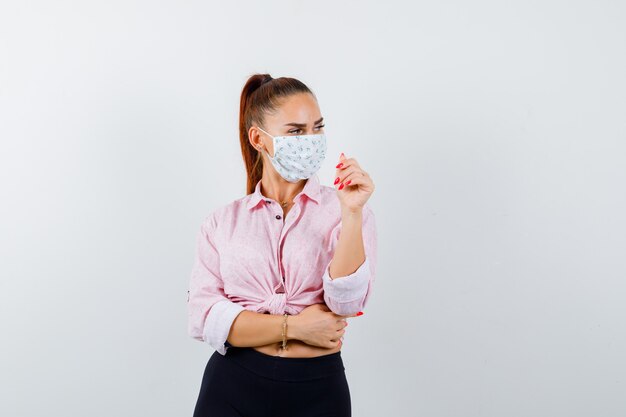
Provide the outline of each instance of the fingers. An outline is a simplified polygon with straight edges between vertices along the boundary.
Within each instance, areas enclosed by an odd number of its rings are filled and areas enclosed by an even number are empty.
[[[333,312],[332,314],[333,314],[338,318],[348,318],[355,317],[363,315],[363,312],[361,311],[358,312],[354,314],[348,315],[340,315]]]
[[[360,167],[356,159],[354,158],[346,158],[344,154],[342,153],[339,160],[338,164],[336,166],[336,171],[335,173],[338,177],[340,173],[351,167],[359,169]]]
[[[340,190],[347,186],[361,184],[366,184],[370,181],[369,174],[362,169],[355,158],[346,158],[342,152],[340,159],[340,161],[336,166],[334,185]]]
[[[342,333],[338,332],[337,336],[329,341],[332,344],[328,347],[333,347],[343,340],[343,337],[344,333]]]
[[[355,166],[350,166],[346,168],[345,169],[337,170],[335,181],[335,185],[339,183],[344,182],[348,176],[356,172],[360,172],[361,170],[359,167]],[[363,174],[356,174],[360,176]]]
[[[329,340],[327,345],[325,346],[330,349],[331,349],[337,346],[341,346],[341,345],[343,342],[343,337],[337,337],[337,338]]]
[[[342,171],[350,167],[354,167],[359,168],[361,167],[355,158],[344,158],[346,159],[341,159],[337,165],[336,166],[336,174],[338,174]]]
[[[361,169],[357,167],[354,166],[347,168],[342,172],[341,172],[335,177],[334,184],[340,190],[347,186],[361,184],[367,184],[370,180],[366,173]]]
[[[343,329],[348,326],[348,321],[345,319],[340,319],[342,320],[337,320],[337,325],[335,329],[338,331]]]
[[[362,170],[356,170],[346,173],[345,177],[339,181],[340,185],[342,182],[344,186],[354,186],[360,184],[366,184],[370,182],[370,180]]]
[[[329,342],[326,347],[330,349],[335,347],[339,345],[341,342],[341,340],[339,339],[334,339]]]

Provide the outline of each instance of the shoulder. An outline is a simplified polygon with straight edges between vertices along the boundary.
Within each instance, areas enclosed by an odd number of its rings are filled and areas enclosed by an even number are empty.
[[[247,204],[251,195],[250,194],[225,203],[219,204],[206,214],[203,220],[203,226],[214,230],[220,226],[232,223],[236,218],[240,218],[243,211],[247,211]]]

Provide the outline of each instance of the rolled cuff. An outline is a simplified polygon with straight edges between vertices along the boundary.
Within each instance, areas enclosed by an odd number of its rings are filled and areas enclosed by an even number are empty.
[[[229,300],[221,300],[213,305],[210,310],[206,319],[203,335],[204,335],[204,340],[218,352],[224,356],[228,348],[225,344],[231,328],[232,324],[239,313],[246,308]]]
[[[354,273],[343,277],[330,278],[329,271],[330,264],[326,267],[325,272],[322,278],[323,282],[323,287],[326,297],[337,303],[345,303],[363,299],[367,293],[371,274],[369,259],[366,255],[365,260]]]

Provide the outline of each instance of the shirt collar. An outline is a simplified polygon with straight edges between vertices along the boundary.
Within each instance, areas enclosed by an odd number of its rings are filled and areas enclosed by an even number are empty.
[[[318,175],[316,173],[309,177],[306,181],[305,185],[300,193],[294,197],[294,201],[299,195],[303,194],[317,203],[319,203],[320,196],[321,192],[321,187]],[[261,183],[260,179],[255,186],[255,191],[251,194],[249,199],[247,203],[247,208],[251,209],[255,207],[263,200],[268,199],[260,192]]]

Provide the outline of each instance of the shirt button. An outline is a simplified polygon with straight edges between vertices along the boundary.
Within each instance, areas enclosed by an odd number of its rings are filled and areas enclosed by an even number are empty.
[[[276,215],[275,219],[276,218],[277,219],[281,219],[281,215]]]

